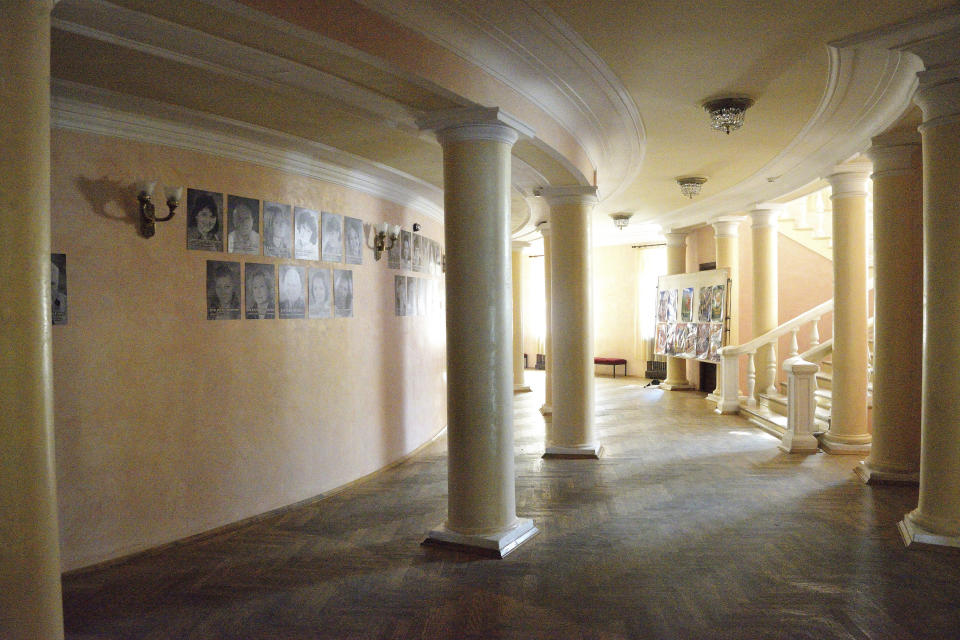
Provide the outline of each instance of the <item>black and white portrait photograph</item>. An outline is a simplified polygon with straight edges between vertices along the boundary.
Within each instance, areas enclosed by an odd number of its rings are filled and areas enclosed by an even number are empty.
[[[417,278],[411,276],[407,276],[406,301],[406,315],[413,316],[416,314],[416,296]]]
[[[322,232],[322,244],[321,259],[326,262],[341,262],[343,259],[343,250],[342,227],[343,218],[341,215],[328,212],[321,212]]]
[[[334,305],[336,317],[353,317],[353,296],[354,298],[353,286],[352,271],[335,269],[333,272],[334,290]]]
[[[62,253],[53,253],[51,256],[50,279],[51,303],[51,317],[53,325],[66,325],[68,320],[67,309],[67,286],[66,255]]]
[[[395,278],[395,308],[397,316],[407,316],[406,297],[406,276],[396,275]]]
[[[309,309],[308,314],[310,318],[327,318],[331,317],[333,307],[331,293],[332,289],[331,282],[331,273],[330,269],[324,268],[311,268],[309,271],[309,292],[308,301]]]
[[[426,309],[427,287],[428,280],[422,278],[418,280],[416,300],[417,307],[416,308],[416,316],[426,316]]]
[[[413,244],[412,267],[415,272],[423,272],[425,269],[424,252],[425,238],[418,234],[413,234]]]
[[[252,255],[260,255],[259,217],[259,200],[240,196],[228,195],[227,199],[228,219],[228,252]]]
[[[400,235],[401,255],[401,268],[408,270],[412,269],[412,235],[410,231],[402,230]]]
[[[363,232],[363,223],[360,219],[349,217],[344,217],[344,261],[348,264],[352,264],[357,265],[362,264]]]
[[[318,214],[313,210],[298,207],[294,209],[295,226],[295,259],[319,260],[319,241]]]
[[[264,255],[273,257],[286,258],[293,258],[293,236],[292,209],[290,205],[270,202],[264,202],[264,223],[263,227],[264,239]]]
[[[401,247],[402,243],[402,231],[396,238],[393,243],[389,248],[387,257],[388,267],[391,269],[402,269],[402,259],[401,257],[402,251]]]
[[[207,260],[207,320],[227,320],[240,319],[241,315],[240,297],[241,285],[240,263],[235,262],[213,261]]]
[[[305,318],[306,310],[305,300],[306,296],[305,268],[291,265],[279,265],[279,318],[284,319],[300,319]]]
[[[268,264],[245,263],[244,276],[246,285],[245,310],[246,319],[275,319],[274,270],[274,265]]]
[[[188,188],[187,197],[187,218],[186,241],[187,249],[223,252],[222,224],[223,204],[222,194],[201,190]]]

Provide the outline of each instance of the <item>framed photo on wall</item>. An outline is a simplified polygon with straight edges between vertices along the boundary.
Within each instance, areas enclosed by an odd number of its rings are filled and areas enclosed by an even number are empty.
[[[222,194],[197,189],[187,188],[187,211],[186,246],[188,250],[199,250],[219,252],[223,252],[223,198]]]
[[[357,265],[362,264],[362,251],[364,244],[364,234],[363,223],[360,219],[349,217],[344,217],[344,261],[348,264],[352,264]]]
[[[309,312],[308,314],[310,318],[327,318],[331,317],[333,308],[331,294],[332,290],[331,273],[330,268],[311,268],[309,271]]]
[[[228,207],[228,252],[253,255],[260,255],[260,236],[259,232],[260,208],[259,200],[232,195],[228,195],[227,199]]]
[[[343,259],[343,244],[342,229],[343,221],[342,216],[334,213],[326,212],[321,212],[322,232],[322,244],[321,259],[326,262],[341,262]]]
[[[294,212],[294,255],[295,259],[312,260],[319,260],[319,220],[317,212],[305,208],[295,207]]]
[[[264,223],[263,227],[264,239],[263,243],[264,255],[273,257],[286,258],[293,258],[293,228],[292,209],[290,205],[270,202],[264,202]]]
[[[245,319],[275,319],[275,273],[273,264],[260,264],[247,262],[244,266],[244,276],[246,285],[245,310]]]
[[[305,301],[306,295],[305,268],[293,265],[279,265],[278,269],[279,285],[279,318],[284,319],[301,319],[305,317],[306,306]]]
[[[353,271],[349,270],[334,269],[333,274],[334,296],[334,311],[335,317],[353,317],[354,311]]]
[[[229,320],[240,319],[240,295],[241,287],[240,264],[236,262],[229,262],[208,260],[206,278],[207,320]]]

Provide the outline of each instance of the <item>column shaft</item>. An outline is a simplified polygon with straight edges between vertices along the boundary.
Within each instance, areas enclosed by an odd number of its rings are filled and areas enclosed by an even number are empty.
[[[666,233],[667,245],[666,249],[667,257],[667,275],[681,274],[686,272],[686,234],[680,233]],[[691,386],[687,378],[686,371],[687,360],[683,358],[667,357],[667,372],[666,379],[661,383],[660,388],[667,390],[689,389]]]
[[[868,357],[867,332],[867,268],[865,206],[867,178],[869,174],[869,164],[851,164],[840,167],[829,178],[832,187],[834,260],[834,316],[832,370],[832,408],[830,428],[820,439],[821,447],[828,453],[864,454],[868,452],[871,439],[867,419],[867,379]]]
[[[552,338],[552,280],[551,276],[552,266],[551,240],[550,225],[548,221],[539,226],[543,238],[544,252],[545,321],[545,401],[541,409],[541,413],[547,423],[547,441],[551,440],[550,423],[552,419],[552,389],[553,367]]]
[[[875,137],[869,154],[873,162],[874,213],[875,333],[874,353],[872,439],[870,454],[855,470],[865,482],[917,482],[919,478],[921,406],[922,394],[918,393],[918,382],[922,380],[923,268],[922,181],[920,136],[914,129]]]
[[[447,319],[448,417],[448,515],[444,527],[430,532],[427,542],[471,547],[502,557],[537,532],[531,521],[516,517],[512,409],[513,397],[512,364],[513,359],[510,248],[510,201],[511,149],[518,136],[516,129],[499,122],[496,110],[468,109],[448,112],[420,125],[436,130],[443,149],[445,222]]]
[[[0,18],[0,102],[4,110],[4,125],[0,130],[0,220],[0,322],[4,328],[0,335],[0,512],[0,635],[4,639],[63,638],[53,433],[50,292],[50,105],[50,1],[16,0],[4,3]]]
[[[594,406],[593,341],[590,251],[591,226],[590,213],[596,201],[595,187],[548,187],[543,191],[551,207],[552,245],[555,259],[551,259],[551,327],[553,331],[553,408],[551,428],[544,456],[587,457],[598,458],[603,447],[596,443],[594,433]]]
[[[513,317],[513,379],[515,392],[531,392],[530,386],[526,384],[524,379],[525,373],[523,354],[523,318],[522,309],[523,299],[522,295],[523,283],[523,251],[529,243],[514,241],[512,245],[512,295]]]
[[[957,417],[956,399],[960,394],[960,325],[957,321],[957,311],[960,307],[960,207],[957,197],[957,185],[960,178],[960,86],[960,63],[946,68],[920,73],[920,87],[916,100],[924,112],[924,123],[921,127],[923,154],[924,332],[920,480],[918,507],[901,521],[900,528],[905,541],[960,547],[960,421]]]
[[[779,212],[778,208],[769,207],[750,211],[753,249],[753,336],[759,336],[778,327],[778,241],[777,218]],[[776,354],[771,345],[764,345],[758,349],[755,359],[755,368],[757,377],[756,395],[776,393]]]
[[[739,345],[739,226],[743,218],[730,216],[720,218],[712,223],[714,230],[717,269],[724,268],[729,270],[730,281],[727,288],[727,317],[725,321],[726,338],[723,345]],[[739,371],[726,371],[726,367],[732,368],[737,359],[730,359],[717,364],[717,388],[707,396],[707,400],[717,402],[717,411],[721,413],[736,413],[739,409]],[[724,393],[724,380],[728,380],[728,394]]]

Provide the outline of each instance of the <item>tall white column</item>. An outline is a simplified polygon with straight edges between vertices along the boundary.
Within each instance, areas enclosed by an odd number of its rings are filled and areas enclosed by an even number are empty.
[[[745,218],[738,216],[723,216],[711,223],[714,230],[716,265],[718,269],[725,268],[729,270],[730,281],[727,288],[727,306],[725,324],[726,335],[723,345],[739,345],[739,226]],[[717,387],[706,399],[717,403],[717,412],[724,414],[735,413],[739,410],[739,371],[726,371],[725,366],[734,369],[735,359],[728,359],[726,366],[722,360],[717,366]]]
[[[547,425],[546,440],[551,441],[550,425],[552,418],[552,377],[553,367],[551,311],[552,307],[551,272],[552,268],[551,235],[549,222],[543,222],[539,228],[543,238],[544,254],[545,321],[545,401],[540,410]]]
[[[590,264],[591,230],[590,214],[597,200],[595,187],[578,187],[546,187],[542,192],[550,207],[553,258],[551,262],[551,325],[553,336],[552,348],[555,367],[552,374],[553,394],[552,420],[544,457],[576,457],[599,458],[603,448],[594,438],[594,415],[593,319]]]
[[[529,246],[528,242],[512,241],[512,293],[513,315],[513,370],[514,392],[531,392],[531,387],[524,382],[525,371],[523,355],[523,317],[522,310],[523,298],[522,294],[523,286],[523,250]]]
[[[776,205],[763,205],[751,210],[749,214],[751,221],[753,260],[753,336],[759,336],[778,327],[778,237],[777,220],[781,208]],[[776,393],[776,377],[777,367],[775,345],[764,345],[758,349],[755,357],[756,379],[756,395]]]
[[[63,638],[63,631],[54,452],[50,293],[50,12],[54,2],[38,0],[12,0],[3,2],[0,12],[0,102],[4,110],[4,125],[0,131],[0,301],[0,420],[0,637],[13,640]]]
[[[502,557],[537,533],[532,520],[516,516],[512,401],[513,397],[512,364],[513,359],[510,266],[510,202],[511,148],[521,134],[532,135],[524,126],[495,109],[469,108],[439,113],[420,121],[421,128],[434,130],[443,149],[446,262],[448,403],[448,515],[444,526],[430,532],[426,542],[472,548]]]
[[[828,177],[832,189],[834,261],[834,315],[832,367],[832,409],[830,427],[819,439],[822,448],[826,453],[843,454],[861,454],[868,453],[871,440],[867,420],[867,397],[868,357],[867,332],[868,306],[867,302],[866,187],[871,167],[868,162],[851,162],[837,167],[836,172]]]
[[[920,481],[918,507],[901,521],[900,528],[905,542],[960,547],[960,420],[957,413],[957,399],[960,395],[960,326],[956,313],[960,306],[960,201],[957,194],[960,174],[960,62],[952,61],[920,74],[920,87],[915,99],[925,114],[921,129],[923,154],[924,332]],[[955,42],[951,51],[958,50]]]
[[[667,275],[672,275],[686,273],[686,233],[671,232],[665,234],[666,242]],[[660,389],[669,390],[691,389],[691,386],[686,375],[686,359],[668,356],[666,378],[660,385]]]
[[[922,378],[923,320],[923,257],[922,172],[920,135],[914,128],[891,132],[874,138],[869,154],[874,166],[873,181],[874,196],[873,203],[875,302],[872,440],[870,454],[855,470],[864,482],[918,482],[920,462],[921,395],[917,385]]]

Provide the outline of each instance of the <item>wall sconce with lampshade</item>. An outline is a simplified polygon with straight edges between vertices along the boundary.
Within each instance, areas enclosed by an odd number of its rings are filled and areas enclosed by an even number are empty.
[[[392,225],[386,222],[380,222],[373,230],[373,239],[374,243],[373,247],[375,260],[380,261],[382,252],[391,250],[396,242],[400,232],[400,225]]]
[[[139,232],[145,239],[155,236],[155,223],[168,221],[173,218],[181,200],[184,188],[178,187],[166,186],[164,190],[169,214],[163,217],[157,217],[152,199],[157,183],[156,181],[144,181],[139,184],[137,199],[139,203]]]

